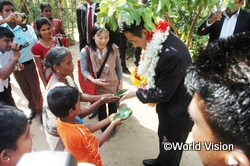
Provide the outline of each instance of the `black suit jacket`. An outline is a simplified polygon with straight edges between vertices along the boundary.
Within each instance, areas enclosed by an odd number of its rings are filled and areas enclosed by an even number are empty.
[[[198,29],[198,33],[200,36],[209,34],[209,43],[215,40],[218,40],[220,35],[220,34],[223,24],[225,17],[222,13],[222,19],[219,21],[217,21],[210,26],[208,28],[206,25],[207,19]],[[245,11],[241,9],[240,10],[239,15],[237,20],[235,28],[233,34],[235,34],[246,31],[250,31],[250,13]],[[213,14],[209,17],[210,18],[211,18]]]
[[[88,8],[88,4],[86,3],[79,5],[76,10],[77,21],[77,25],[79,34],[79,46],[80,50],[87,45],[86,30],[87,32],[87,18]],[[99,3],[96,4],[96,5],[94,17],[94,24],[97,20],[97,16],[96,13],[100,12],[99,11]]]
[[[156,88],[147,90],[139,89],[137,90],[136,94],[139,100],[144,103],[157,103],[156,110],[158,114],[159,122],[159,128],[164,129],[164,133],[169,137],[175,137],[182,136],[182,134],[190,131],[193,124],[190,120],[188,112],[188,106],[191,100],[191,96],[187,92],[184,82],[186,71],[187,66],[191,64],[191,57],[189,51],[184,43],[176,36],[172,33],[170,33],[166,41],[164,42],[162,51],[159,55],[160,57],[158,61],[157,65],[155,69],[155,80]]]

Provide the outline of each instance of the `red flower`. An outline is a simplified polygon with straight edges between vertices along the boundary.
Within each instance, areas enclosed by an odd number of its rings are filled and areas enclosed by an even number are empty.
[[[147,42],[150,42],[152,39],[154,32],[148,32],[147,30],[146,37]]]
[[[134,76],[137,80],[140,80],[140,77],[137,72],[138,70],[137,66],[135,69]]]
[[[156,29],[152,32],[148,32],[147,30],[146,38],[147,42],[150,42],[152,40],[154,32],[158,30],[161,32],[165,32],[170,25],[169,23],[164,20],[159,20],[161,21],[157,24],[155,24]]]
[[[169,26],[170,24],[164,20],[162,20],[159,22],[160,23],[155,25],[157,30],[160,30],[160,32],[165,32]]]

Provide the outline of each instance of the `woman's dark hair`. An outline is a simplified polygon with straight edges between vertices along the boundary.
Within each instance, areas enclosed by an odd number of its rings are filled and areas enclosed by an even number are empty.
[[[57,117],[65,117],[69,114],[69,110],[73,108],[74,109],[79,97],[79,92],[76,88],[68,86],[57,86],[50,90],[47,96],[48,106],[52,113]]]
[[[17,141],[22,134],[25,133],[26,129],[26,127],[28,124],[27,118],[25,114],[20,110],[15,107],[11,106],[3,105],[4,104],[0,103],[0,153],[5,149],[17,150]]]
[[[40,5],[41,12],[43,12],[43,11],[46,7],[50,7],[52,9],[51,5],[50,4],[46,2],[42,2]]]
[[[70,53],[69,49],[64,47],[55,47],[51,48],[48,52],[46,56],[45,61],[44,63],[46,67],[51,68],[55,73],[55,70],[53,68],[54,65],[59,66],[60,66],[62,62],[63,62],[65,58],[68,54],[69,53]]]
[[[109,27],[107,26],[103,27],[101,24],[96,22],[93,26],[92,29],[91,34],[91,38],[89,44],[88,43],[89,47],[93,50],[96,50],[97,48],[95,41],[94,39],[93,41],[93,37],[96,35],[100,35],[103,31],[107,30],[109,33],[110,40],[109,41],[107,44],[108,51],[110,48],[112,51],[112,42],[111,31]]]
[[[37,31],[40,31],[41,27],[46,24],[49,24],[47,25],[51,26],[51,23],[48,18],[44,17],[41,17],[37,19],[36,22],[36,27]]]

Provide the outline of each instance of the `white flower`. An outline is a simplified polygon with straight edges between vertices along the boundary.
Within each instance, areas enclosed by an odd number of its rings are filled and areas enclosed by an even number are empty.
[[[170,30],[169,26],[165,32],[159,32],[161,31],[156,29],[153,35],[153,37],[151,41],[147,43],[147,46],[145,50],[142,50],[142,55],[144,55],[144,59],[139,62],[138,70],[138,74],[140,75],[144,75],[147,80],[146,90],[147,89],[151,88],[155,88],[155,78],[154,80],[155,72],[155,68],[158,62],[159,58],[158,54],[160,53],[163,47],[163,43],[167,38],[169,34],[169,28]]]

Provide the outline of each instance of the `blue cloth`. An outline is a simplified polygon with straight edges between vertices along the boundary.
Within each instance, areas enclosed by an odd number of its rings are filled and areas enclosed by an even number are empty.
[[[84,121],[78,116],[77,115],[75,119],[81,124],[84,124]]]
[[[7,23],[3,23],[5,24],[0,25],[1,27],[5,27],[12,31],[14,34],[15,35],[14,39],[13,43],[14,42],[18,43],[18,45],[25,44],[27,41],[29,44],[29,46],[24,48],[20,51],[21,53],[21,55],[19,59],[18,58],[18,62],[23,63],[33,59],[34,56],[32,52],[31,53],[31,49],[33,46],[37,41],[37,37],[35,33],[33,28],[29,25],[25,25],[27,26],[27,31],[24,32],[21,27],[22,26],[17,25],[13,30]]]

